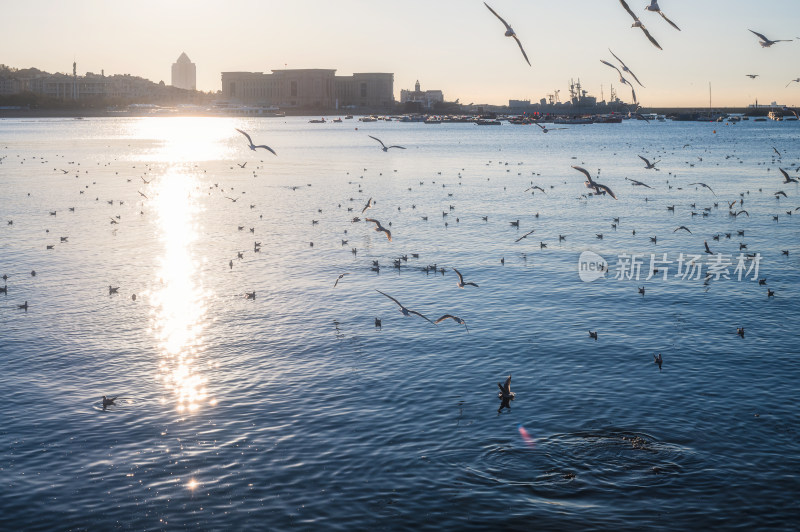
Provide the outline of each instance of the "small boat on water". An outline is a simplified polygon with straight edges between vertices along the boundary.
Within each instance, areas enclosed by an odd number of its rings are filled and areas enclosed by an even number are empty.
[[[582,124],[591,124],[594,120],[590,117],[566,117],[564,118],[557,118],[553,120],[554,125],[555,124],[577,125]]]
[[[377,120],[377,118],[372,116],[364,116],[358,119],[358,120],[362,122],[376,122]]]
[[[316,119],[309,120],[309,123],[325,123],[326,121],[324,117],[318,120]]]
[[[480,119],[475,121],[475,124],[480,126],[497,125],[502,125],[501,121],[497,120],[490,120]]]
[[[593,123],[622,123],[622,115],[609,114],[611,115],[596,115],[593,119]]]
[[[353,115],[347,115],[346,114],[345,119],[353,119]]]
[[[332,121],[332,122],[337,123],[341,123],[343,120],[341,118],[337,118]]]

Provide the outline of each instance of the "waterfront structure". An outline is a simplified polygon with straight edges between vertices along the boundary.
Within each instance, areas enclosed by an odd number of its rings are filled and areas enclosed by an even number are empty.
[[[171,85],[178,88],[190,90],[196,90],[196,66],[189,58],[185,52],[182,52],[176,62],[172,64],[171,77]]]
[[[270,74],[257,72],[222,72],[222,97],[229,101],[254,105],[286,107],[327,109],[350,108],[381,108],[390,107],[394,102],[392,73],[355,73],[351,76],[335,76],[336,69],[285,69],[272,70]]]
[[[443,92],[440,90],[430,90],[422,91],[421,89],[419,80],[417,80],[413,91],[405,89],[401,90],[400,98],[400,102],[404,104],[410,102],[420,103],[425,109],[431,109],[435,104],[444,102]]]
[[[110,100],[114,103],[153,102],[171,103],[175,102],[188,103],[196,101],[202,96],[195,91],[189,91],[165,85],[163,81],[158,83],[139,77],[126,74],[106,76],[102,70],[100,74],[88,72],[84,75],[77,75],[77,65],[73,64],[72,74],[58,73],[53,74],[33,68],[18,70],[0,64],[0,97],[30,93],[43,97],[64,102],[71,101],[84,102]]]

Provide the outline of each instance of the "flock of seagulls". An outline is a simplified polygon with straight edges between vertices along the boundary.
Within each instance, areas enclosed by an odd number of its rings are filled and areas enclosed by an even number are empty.
[[[466,333],[469,334],[466,320],[453,314],[445,314],[433,321],[423,314],[407,307],[394,297],[380,290],[374,290],[396,304],[403,317],[418,317],[435,326],[450,319],[458,325],[463,325]],[[609,49],[610,53],[619,64],[619,66],[603,59],[599,61],[617,72],[620,82],[630,87],[634,104],[638,103],[633,84],[623,74],[629,75],[639,86],[644,87],[641,81],[621,59]],[[594,179],[589,171],[578,165],[570,166],[585,176],[584,186],[590,190],[591,195],[600,197],[609,196],[615,200],[619,199],[609,186]],[[531,63],[519,38],[512,28],[491,6],[484,2],[485,7],[506,27],[505,36],[513,38],[517,44],[526,62],[530,67]],[[501,402],[498,412],[510,407],[510,401],[514,400],[516,394],[510,390],[511,374],[503,383],[497,383],[500,390],[498,397]],[[639,28],[656,48],[663,49],[629,6],[625,0],[618,1],[634,20],[632,28]],[[392,240],[392,231],[376,218],[364,218],[364,222],[374,224],[372,228],[375,232],[382,233],[391,244]],[[247,146],[253,153],[260,148],[277,156],[276,150],[265,144],[256,145],[248,133],[240,129],[235,130],[247,139]],[[657,13],[673,28],[680,31],[679,27],[663,13],[656,0],[652,0],[645,10],[650,12]],[[478,283],[465,281],[461,272],[455,268],[451,268],[458,278],[457,285],[460,290],[469,287],[479,288]],[[779,42],[788,41],[783,39],[771,40],[759,32],[748,30],[759,37],[761,46],[767,48]],[[387,152],[391,149],[405,150],[406,147],[398,145],[387,145],[378,137],[367,135],[379,144],[382,151]],[[797,184],[800,180],[779,167],[779,170],[783,177],[782,184]],[[645,164],[645,169],[660,170],[655,166],[662,161],[654,158],[653,162],[641,155],[637,155]],[[715,193],[711,186],[703,182],[692,182],[684,186],[688,187],[695,186],[707,189],[716,197]],[[103,410],[115,404],[116,397],[103,396],[102,401]],[[653,190],[653,187],[641,181],[626,177],[624,178],[633,185]],[[369,197],[359,214],[364,215],[366,211],[373,208],[375,204],[373,197]],[[737,217],[741,214],[750,215],[744,210],[733,211],[735,201],[729,205],[731,216]],[[661,371],[663,362],[662,354],[653,354],[654,362]],[[695,234],[685,225],[680,225],[671,232],[685,231],[689,235]],[[435,272],[444,275],[446,268],[434,266],[426,268],[426,273],[431,269]],[[518,243],[535,233],[534,228],[513,241]],[[533,184],[525,192],[536,190],[546,195],[545,188]],[[333,285],[334,289],[350,272],[339,274]],[[108,295],[118,294],[119,286],[108,285]],[[256,300],[256,290],[244,293],[245,299]],[[598,342],[598,330],[589,330],[589,338]],[[709,246],[708,241],[704,239],[704,252],[709,255],[714,255]],[[785,191],[774,192],[776,198],[789,198]],[[17,304],[18,309],[28,311],[28,300],[21,304]],[[260,252],[261,242],[254,242],[253,253]],[[744,327],[737,327],[736,334],[744,339]],[[520,220],[509,222],[512,228],[520,229]],[[376,316],[374,323],[376,328],[382,328],[382,320]],[[544,133],[554,129],[565,129],[563,128],[547,128],[541,124],[537,124]],[[222,196],[235,204],[241,197]],[[0,287],[0,294],[8,295],[8,285]],[[775,297],[775,291],[767,288],[767,298]],[[539,241],[539,249],[547,249],[547,242]],[[620,218],[615,218],[611,226],[616,230]],[[246,169],[247,161],[236,164],[242,170]],[[373,271],[380,271],[380,265],[374,260]],[[144,192],[138,191],[139,196],[146,200],[150,199]],[[639,294],[645,297],[645,287],[638,287]],[[119,225],[119,220],[111,217],[111,225]],[[653,235],[649,240],[656,245],[659,239]],[[795,82],[800,83],[800,78],[790,80],[786,87]],[[559,242],[567,240],[565,235],[558,235]],[[151,182],[140,175],[142,182],[146,185]],[[755,79],[759,74],[747,74],[751,79]],[[60,237],[62,243],[67,242],[68,236]],[[738,203],[742,207],[744,200],[744,193]],[[233,258],[228,263],[230,269],[233,269]],[[237,258],[242,260],[243,252],[238,252]],[[397,259],[396,268],[405,259]],[[740,249],[746,249],[746,244],[740,243]],[[779,158],[783,155],[774,148],[776,154]],[[57,211],[50,211],[50,215],[57,216]],[[352,248],[353,255],[357,255],[357,248]],[[358,217],[354,217],[353,223],[361,221]],[[348,241],[342,238],[342,246],[346,245]],[[71,172],[62,169],[61,172],[66,175]],[[447,218],[449,212],[443,212],[443,218]],[[488,217],[483,215],[483,221],[487,223]],[[719,235],[714,235],[714,240],[719,240]],[[674,205],[667,209],[674,212]],[[602,239],[603,235],[598,233],[597,238]],[[54,245],[48,245],[46,249],[52,249]],[[784,250],[783,254],[788,256],[788,250]],[[586,195],[581,195],[579,199],[585,199]],[[13,221],[9,220],[7,225],[12,225]],[[8,277],[4,275],[2,280],[6,281]],[[505,256],[500,262],[505,264]],[[312,220],[312,224],[316,224],[317,220]],[[787,211],[788,216],[794,211]],[[245,226],[238,226],[241,231]],[[35,270],[30,274],[35,277]],[[444,222],[446,227],[449,222]],[[456,218],[456,224],[460,219]],[[422,218],[427,221],[427,217]],[[696,214],[693,210],[692,215]]]

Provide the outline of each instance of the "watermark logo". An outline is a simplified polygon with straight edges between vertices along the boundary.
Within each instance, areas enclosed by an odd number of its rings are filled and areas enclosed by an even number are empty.
[[[608,271],[608,262],[600,255],[591,251],[585,251],[580,254],[578,262],[578,273],[581,280],[588,283],[604,277]]]

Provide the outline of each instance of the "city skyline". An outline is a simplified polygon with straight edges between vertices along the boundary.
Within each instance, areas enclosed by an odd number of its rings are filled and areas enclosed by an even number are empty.
[[[239,1],[223,12],[212,2],[141,2],[133,12],[100,0],[78,0],[69,4],[47,1],[33,5],[7,4],[0,26],[3,53],[0,62],[16,68],[36,67],[51,72],[68,72],[75,59],[80,73],[130,74],[169,84],[171,63],[184,51],[197,66],[197,90],[220,91],[222,71],[268,72],[273,69],[337,68],[337,75],[359,72],[394,72],[394,99],[420,79],[424,86],[442,89],[447,100],[505,105],[509,99],[538,101],[558,89],[564,102],[570,79],[579,79],[590,94],[608,100],[612,83],[620,99],[630,101],[630,89],[620,84],[617,74],[599,60],[615,62],[609,47],[635,72],[646,88],[636,87],[639,101],[646,106],[696,107],[709,105],[709,83],[713,106],[744,106],[755,102],[800,105],[800,84],[786,82],[799,76],[800,40],[793,26],[800,18],[800,3],[783,0],[764,2],[755,10],[750,2],[711,0],[698,5],[675,1],[661,1],[661,8],[682,30],[675,30],[657,14],[645,11],[646,0],[628,3],[664,49],[657,50],[638,29],[630,27],[632,20],[617,0],[543,5],[506,0],[488,2],[515,30],[533,65],[528,67],[513,40],[503,37],[504,27],[479,1],[372,3],[359,0],[343,0],[334,4],[311,0],[300,0],[292,3]],[[751,29],[774,39],[792,39],[763,49]]]

